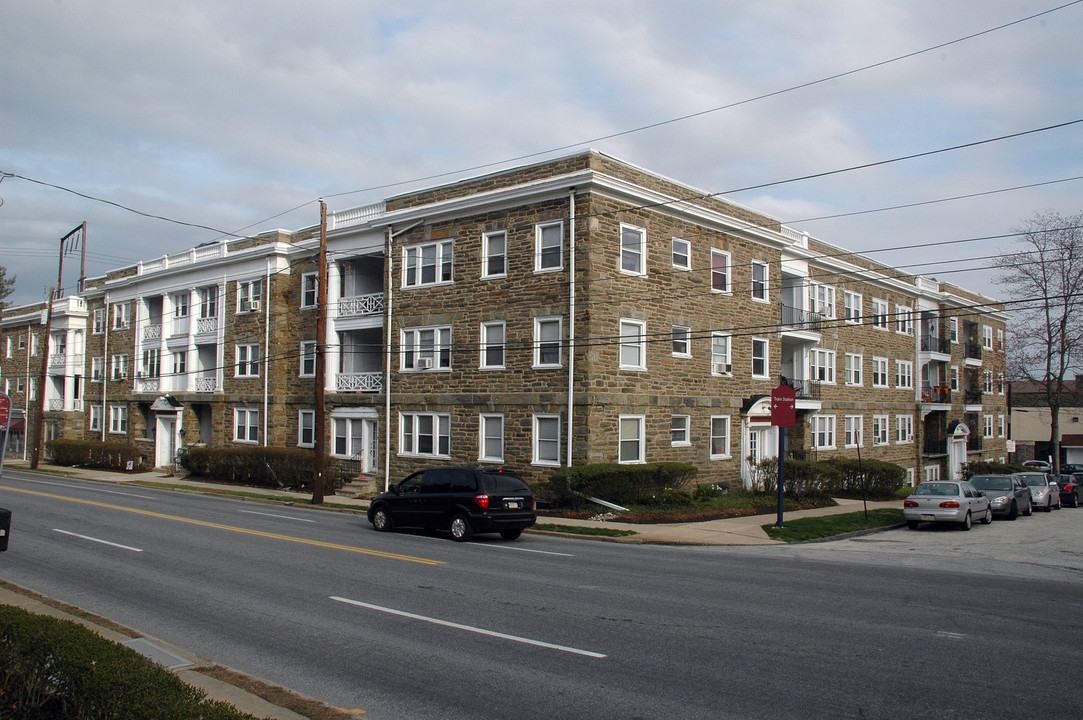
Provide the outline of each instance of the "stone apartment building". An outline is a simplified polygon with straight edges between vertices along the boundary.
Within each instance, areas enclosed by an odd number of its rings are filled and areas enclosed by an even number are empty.
[[[42,305],[9,309],[0,321],[2,383],[33,432],[42,399],[46,437],[122,438],[142,448],[148,465],[165,466],[183,445],[314,447],[316,363],[325,361],[326,446],[338,468],[383,482],[428,464],[485,464],[515,467],[529,479],[542,479],[564,464],[682,461],[698,466],[701,481],[748,482],[751,463],[778,454],[778,430],[769,424],[771,389],[784,382],[797,392],[798,423],[787,431],[787,451],[802,458],[842,456],[884,459],[904,466],[913,480],[954,475],[967,460],[1005,458],[1004,311],[996,302],[960,288],[907,274],[818,240],[767,216],[591,150],[392,198],[328,216],[326,334],[317,338],[319,227],[214,243],[111,272],[87,282],[83,294],[55,301],[50,317]],[[17,437],[8,452],[25,452],[26,442]]]

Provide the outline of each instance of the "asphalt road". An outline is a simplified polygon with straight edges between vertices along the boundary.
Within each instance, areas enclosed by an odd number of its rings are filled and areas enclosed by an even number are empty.
[[[1083,602],[1083,510],[1070,509],[964,531],[896,531],[849,541],[789,547],[699,548],[627,545],[528,534],[514,543],[486,539],[463,545],[438,536],[375,533],[361,516],[7,472],[0,482],[0,505],[14,511],[10,550],[0,555],[0,577],[109,618],[192,653],[343,708],[363,710],[366,718],[717,718],[1082,717],[1083,694],[1064,680],[1068,666],[1079,662]]]

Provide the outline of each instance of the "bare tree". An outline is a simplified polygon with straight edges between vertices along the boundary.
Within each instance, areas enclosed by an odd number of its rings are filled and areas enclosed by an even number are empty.
[[[1051,438],[1054,472],[1059,472],[1060,445],[1059,412],[1066,397],[1065,381],[1071,369],[1083,362],[1083,213],[1066,217],[1054,211],[1036,212],[1014,231],[1019,233],[1018,249],[1001,255],[992,264],[1001,272],[995,277],[1004,294],[1013,301],[1012,337],[1008,347],[1009,371],[1012,378],[1031,381],[1036,386],[1044,404],[1051,410]]]
[[[0,311],[10,304],[5,299],[14,291],[16,278],[15,276],[7,277],[7,270],[4,266],[0,266]]]

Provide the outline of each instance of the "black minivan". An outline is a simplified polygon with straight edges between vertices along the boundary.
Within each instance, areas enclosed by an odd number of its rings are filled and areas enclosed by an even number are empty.
[[[449,531],[456,541],[467,541],[476,533],[499,533],[505,540],[513,540],[536,522],[535,499],[529,486],[517,475],[506,470],[463,467],[439,467],[417,471],[374,498],[369,506],[367,517],[377,531],[385,531],[397,528],[412,528]]]

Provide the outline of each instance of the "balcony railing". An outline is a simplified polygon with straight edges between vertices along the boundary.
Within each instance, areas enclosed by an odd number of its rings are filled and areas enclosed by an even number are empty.
[[[781,311],[780,322],[784,329],[789,328],[819,332],[821,328],[822,317],[819,313],[803,309],[784,305],[780,306]]]
[[[148,377],[137,378],[137,392],[151,393],[160,391],[160,378],[156,377],[146,378]]]
[[[384,309],[384,293],[377,293],[360,296],[340,298],[338,302],[337,317],[342,318],[363,316],[382,313]]]
[[[947,339],[929,335],[925,336],[921,336],[921,350],[924,352],[934,352],[949,355],[951,354],[951,342]]]
[[[59,398],[57,399],[49,399],[47,403],[47,411],[64,411],[64,398]]]
[[[162,335],[162,325],[159,323],[145,326],[143,332],[143,340],[152,340],[161,339]]]
[[[202,376],[195,379],[195,391],[198,393],[210,393],[216,391],[216,377],[212,376]]]
[[[972,390],[968,389],[964,391],[964,403],[967,405],[982,405],[983,392],[979,390]]]
[[[967,359],[973,359],[982,360],[982,346],[975,342],[968,342],[964,344],[964,357]]]
[[[362,373],[339,373],[336,377],[336,390],[339,392],[380,392],[383,388],[383,374],[380,372],[364,372]]]
[[[198,318],[196,325],[196,334],[198,335],[212,333],[216,333],[218,326],[218,317],[207,317],[205,318]]]
[[[928,456],[944,455],[947,454],[947,436],[934,434],[932,435],[926,435],[923,442],[923,455]]]
[[[785,383],[794,389],[796,398],[801,399],[821,400],[821,383],[816,381],[808,380],[796,380],[788,379]]]
[[[967,441],[967,452],[979,452],[983,450],[983,438],[978,432],[971,432]]]
[[[929,386],[927,385],[922,387],[921,399],[925,403],[950,404],[951,400],[951,394],[950,387],[942,386]]]

